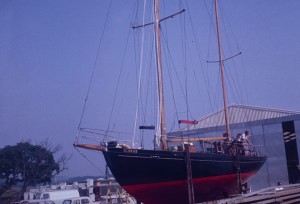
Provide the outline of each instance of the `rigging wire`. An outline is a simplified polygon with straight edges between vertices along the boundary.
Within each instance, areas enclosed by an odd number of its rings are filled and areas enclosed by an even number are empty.
[[[150,92],[153,90],[149,87],[152,87],[151,78],[152,65],[153,49],[154,49],[152,39],[150,34],[149,37],[149,47],[147,55],[147,59],[148,58],[150,54],[150,57],[148,69],[148,72],[145,71],[145,73],[143,73],[149,77],[143,76],[148,79],[144,86],[146,90],[144,91],[146,92],[145,99],[145,104],[142,103],[142,100],[141,103],[141,107],[145,106],[143,107],[145,108],[141,110],[141,119],[143,124],[146,124],[146,115],[148,114],[147,110],[149,98],[152,92]],[[144,136],[144,130],[141,130],[140,133],[141,146],[142,148],[144,144],[143,140]],[[151,104],[150,107],[152,107]],[[151,110],[150,113],[151,115]],[[152,118],[154,117],[149,117]],[[147,69],[147,66],[146,67]]]
[[[132,139],[132,147],[134,147],[134,143],[136,132],[137,120],[138,116],[139,104],[140,95],[141,81],[141,76],[143,64],[143,60],[144,42],[144,33],[145,29],[146,28],[142,27],[142,42],[141,47],[140,64],[139,71],[138,86],[137,95],[138,93],[137,100],[137,104],[135,118],[133,134]],[[146,0],[144,0],[143,20],[143,26],[145,23],[145,18],[146,4]]]
[[[227,81],[229,85],[232,88],[228,89],[231,90],[231,95],[232,93],[233,99],[236,101],[240,101],[241,103],[243,100],[242,101],[242,97],[241,97],[236,84],[233,76],[232,75],[231,71],[228,70],[230,69],[226,69],[225,72],[226,78],[228,79]],[[225,65],[224,66],[225,68]]]
[[[238,87],[236,86],[245,88],[245,91],[246,99],[249,103],[248,98],[247,88],[246,84],[245,71],[243,65],[242,68],[242,74],[244,83],[241,83],[238,76],[237,77],[237,72],[235,72],[235,76],[237,79],[237,85],[235,82],[235,80],[234,80],[230,70],[227,71],[229,71],[229,75],[226,71],[225,73],[230,76],[233,82],[233,85],[235,89],[230,89],[232,90],[236,90],[237,96],[237,97],[242,105],[243,104],[245,99],[244,98],[243,99],[244,95],[238,91],[241,89],[236,88]],[[236,45],[237,49],[240,51],[239,45],[233,33],[229,23],[229,30],[230,30]],[[226,16],[223,15],[223,8],[221,4],[220,9],[221,13],[221,17],[223,21]],[[249,114],[250,113],[246,112],[242,115],[245,117],[246,121],[249,121]],[[227,36],[228,34],[226,27],[224,27],[224,29]],[[250,129],[252,133],[253,131],[251,125],[247,127],[251,128]],[[244,123],[244,124],[245,130],[247,125],[247,124]],[[252,138],[253,140],[253,142],[255,142],[254,138]],[[233,59],[233,64],[235,65],[234,61]],[[243,84],[244,86],[244,87],[240,85]],[[231,51],[231,47],[229,47],[230,49]],[[242,57],[241,55],[241,59],[243,59]],[[229,42],[228,44],[230,45]],[[233,94],[234,96],[234,91]],[[227,39],[229,39],[228,37]],[[230,80],[229,81],[230,83]],[[231,86],[232,88],[232,85]]]
[[[209,12],[208,8],[205,1],[204,0],[205,7],[210,20],[210,23],[209,34],[207,53],[207,59],[211,58],[210,57],[210,47],[211,41],[212,31],[214,28],[214,30],[216,34],[216,30],[213,23],[212,18],[213,12]],[[209,69],[209,65],[207,62],[206,65],[207,72],[206,72],[208,80],[208,87],[210,87],[210,83],[208,71]],[[212,101],[210,94],[209,97],[211,112],[215,111],[214,110],[213,108],[214,106],[212,104],[211,99]],[[213,9],[213,2],[211,5],[210,11],[214,10]],[[216,124],[216,119],[214,119],[214,123]]]
[[[221,87],[221,83],[220,81],[222,80],[217,80],[216,89],[216,91],[214,97],[214,102],[213,100],[214,104],[214,108],[215,106],[217,111],[218,110],[220,109],[219,104],[220,106],[219,102],[220,100],[218,99],[222,98],[220,96],[221,89],[220,91]],[[221,79],[221,72],[219,68],[218,70],[218,74],[217,79]],[[216,124],[216,121],[215,122]]]
[[[235,81],[232,73],[230,69],[225,69],[226,78],[230,80],[227,80],[230,87],[231,93],[233,97],[234,98],[241,103],[243,103],[244,99],[244,95],[241,93],[237,87],[243,87],[239,79],[240,79],[237,74],[237,71],[234,72],[236,80]],[[248,102],[248,95],[246,83],[245,72],[243,64],[243,56],[241,56],[242,62],[242,73],[244,84],[246,99]],[[237,49],[240,53],[240,48],[238,43],[229,23],[229,30],[230,30],[234,40]],[[224,30],[227,37],[228,45],[229,45],[229,49],[232,53],[231,43],[229,43],[228,30],[227,32],[226,26],[224,26]],[[223,22],[225,22],[225,20],[224,20],[226,16],[223,15],[224,12],[223,11],[222,5],[220,3],[220,15]],[[243,113],[243,115],[246,119],[246,121],[249,121],[249,117],[248,112]],[[234,66],[235,70],[236,69],[236,65],[234,60],[231,61]],[[252,133],[252,128],[250,124],[250,129]],[[244,123],[245,128],[246,128],[246,124]]]
[[[230,89],[232,92],[233,97],[237,99],[240,98],[239,93],[237,90],[237,86],[233,77],[231,73],[231,70],[225,69],[225,74],[230,76],[231,77],[226,77],[228,83],[230,87],[234,87]],[[215,31],[215,35],[217,35],[215,25],[213,22],[212,15],[210,13],[205,1],[204,2],[206,9],[207,13],[208,13],[211,24]],[[218,84],[217,85],[217,90],[216,92],[214,104],[218,106],[217,100],[215,100],[219,98],[219,92],[220,94],[219,88],[220,88]],[[222,20],[224,21],[222,13],[220,13]],[[225,34],[227,34],[226,28],[224,25],[225,29]],[[214,3],[212,1],[212,6],[213,8]],[[213,122],[217,125],[216,120]],[[221,62],[224,66],[224,62],[225,61]],[[224,53],[223,48],[222,49],[222,53]],[[208,57],[209,55],[209,49],[208,51]],[[236,95],[234,91],[235,89],[236,93]],[[231,44],[229,43],[228,43],[229,45]],[[226,88],[227,90],[229,89],[227,88]],[[227,40],[229,39],[228,37]],[[212,10],[214,9],[210,9]],[[217,109],[219,109],[218,107]],[[239,48],[238,49],[239,51]],[[238,80],[238,77],[237,78]]]
[[[91,164],[102,174],[104,175],[105,173],[99,168],[90,160],[89,160],[87,156],[86,156],[76,147],[74,147],[76,151],[77,150],[90,164]]]
[[[176,103],[174,91],[174,86],[173,81],[171,75],[170,61],[170,57],[171,56],[167,57],[165,47],[162,43],[163,47],[166,65],[168,71],[170,83],[172,94],[173,103],[174,113],[174,118],[176,118],[176,122],[174,119],[173,121],[172,128],[171,126],[170,130],[171,132],[177,123],[178,127],[179,129],[180,127],[180,125],[177,121],[179,120],[178,111],[176,105]],[[169,21],[163,21],[164,25],[164,29],[166,34],[167,37],[168,35],[168,26],[167,22]],[[163,1],[164,10],[166,10],[165,1]],[[165,39],[167,45],[169,43],[168,40],[168,38]]]
[[[180,82],[180,80],[178,72],[177,72],[175,64],[173,59],[168,45],[166,41],[166,36],[165,38],[164,32],[165,31],[161,30],[163,32],[161,32],[163,40],[163,41],[166,45],[166,49],[169,54],[173,67],[174,70],[181,89],[182,94],[185,95],[183,86],[182,85]],[[188,109],[188,111],[190,114],[191,115],[192,115],[191,111],[187,105]],[[184,96],[185,102],[187,104],[186,98]]]
[[[87,94],[85,98],[85,99],[82,112],[81,114],[79,123],[77,131],[75,140],[78,141],[79,137],[80,129],[83,118],[85,112],[86,106],[90,91],[92,82],[94,77],[94,74],[95,72],[98,59],[101,48],[102,43],[106,28],[109,14],[111,9],[112,0],[110,0],[109,6],[108,9],[105,20],[104,27],[102,31],[102,32],[98,48],[95,61],[94,62],[93,70],[91,75],[88,87]]]
[[[181,43],[183,58],[183,62],[184,76],[185,94],[184,96],[186,101],[187,101],[186,106],[187,106],[186,115],[187,120],[189,119],[188,108],[188,76],[186,54],[187,56],[187,51],[186,46],[187,48],[186,37],[185,19],[185,14],[183,14],[183,18],[181,14],[180,17],[180,25]]]
[[[190,12],[192,12],[191,11],[189,5],[188,1],[186,0],[186,2],[187,10],[190,11],[189,13],[188,11],[188,16],[190,20],[189,20],[190,22],[193,35],[196,42],[195,44],[196,46],[197,54],[201,69],[200,68],[204,81],[204,83],[206,87],[208,98],[211,110],[212,111],[213,111],[212,100],[211,102],[211,97],[209,89],[209,77],[205,75],[203,66],[200,51],[200,49],[197,42],[198,42],[198,39],[196,35],[195,28],[194,24],[192,20]],[[205,1],[204,2],[205,4]],[[207,74],[208,76],[208,73]]]
[[[111,110],[108,126],[107,130],[105,131],[110,132],[112,131],[109,131],[111,123],[112,117],[114,110],[116,100],[118,91],[119,90],[120,82],[120,81],[122,74],[124,66],[124,64],[126,56],[128,45],[129,40],[132,28],[132,26],[131,26],[127,29],[129,29],[128,34],[126,40],[125,46],[122,59],[121,66],[117,82],[117,84],[114,96],[113,103]],[[121,107],[122,103],[121,103],[117,111],[117,115],[119,114]],[[113,129],[112,127],[113,131],[116,125],[117,121],[115,120],[113,124]],[[136,11],[138,11],[138,3],[139,1],[137,0],[136,3],[136,7],[137,5]],[[124,91],[122,97],[121,101],[123,101],[124,95]],[[132,17],[131,22],[133,22],[133,20],[134,16],[132,14]],[[127,77],[128,79],[128,74]],[[134,6],[135,8],[135,5]],[[137,15],[137,12],[136,13]],[[119,136],[120,138],[120,135]],[[119,141],[119,138],[118,139]]]
[[[232,71],[231,69],[225,69],[225,74],[229,77],[226,77],[228,83],[232,88],[230,89],[233,97],[237,101],[243,101],[238,88],[236,87],[241,87],[240,83],[239,78],[237,75],[237,72],[235,72],[234,71],[236,80],[235,80],[233,76]],[[230,51],[232,52],[231,44],[228,40],[229,40],[228,33],[225,25],[223,24],[222,23],[225,33],[226,37],[227,36],[226,40],[227,39]],[[220,15],[223,22],[224,22],[224,20],[222,10],[220,5]],[[238,51],[240,51],[239,48],[238,44],[237,47]],[[224,55],[224,51],[222,47],[222,52]],[[234,66],[235,70],[236,69],[235,67],[237,66]],[[224,61],[223,64],[224,66]]]
[[[221,13],[220,11],[221,17],[223,20],[223,22],[228,22],[228,26],[230,31],[235,43],[237,50],[240,51],[240,47],[238,42],[231,27],[231,25],[228,20],[225,21],[226,16],[224,14],[224,19],[223,17],[223,13],[225,13],[223,10],[222,2],[220,0],[219,5],[219,6]],[[225,28],[226,30],[226,27]]]
[[[121,67],[118,78],[117,83],[117,84],[114,96],[113,103],[112,107],[109,121],[108,125],[107,132],[111,132],[109,131],[111,124],[112,116],[114,112],[117,96],[118,91],[120,86],[120,82],[124,67],[124,62],[125,62],[128,45],[129,41],[132,31],[132,26],[131,26],[127,29],[129,29],[126,41],[122,59]],[[116,115],[118,115],[121,109],[122,104],[123,105],[122,100],[123,102],[124,96],[126,91],[123,91],[122,94],[121,100],[120,100],[121,102],[119,106],[117,112],[116,110]],[[138,2],[140,1],[136,1],[136,4],[135,3],[134,7],[136,6],[136,14],[138,10]],[[117,120],[115,120],[112,126],[112,129],[114,129],[117,123]],[[132,15],[132,16],[131,22],[135,22],[132,20],[134,19],[134,15]],[[118,136],[118,142],[120,139],[120,133]],[[127,72],[127,77],[124,78],[128,78],[129,74],[129,72]],[[134,42],[134,47],[136,47],[135,40]],[[136,61],[136,54],[135,56],[135,63]],[[123,88],[126,90],[126,89],[124,86]],[[126,81],[128,81],[127,79]],[[108,135],[107,136],[108,138]]]
[[[139,43],[140,41],[136,39],[139,39],[139,32],[137,32],[141,29],[136,29],[135,28],[136,32],[134,32],[134,47],[135,53],[134,51],[135,56],[134,54],[136,73],[137,73],[139,61],[138,63],[138,57],[137,50],[140,50],[138,49],[139,47]],[[136,2],[136,11],[135,20],[134,24],[137,24],[138,15],[139,7],[139,0],[136,0],[137,4]]]
[[[236,66],[235,61],[234,59],[231,60],[226,63],[230,63],[230,61],[233,65],[234,70],[228,69],[226,70],[229,74],[231,78],[232,82],[234,90],[233,88],[232,90],[231,88],[232,92],[236,91],[237,97],[237,99],[241,102],[239,103],[243,103],[243,96],[240,88],[239,90],[238,87],[243,87],[241,84],[240,78],[238,77],[237,70]],[[221,18],[224,23],[223,24],[224,31],[227,41],[228,47],[230,52],[233,53],[232,50],[231,44],[229,41],[229,35],[227,31],[227,26],[225,26],[225,22],[224,18],[225,18],[222,5],[220,3],[220,14]],[[238,52],[240,52],[239,47],[236,41],[236,46],[238,50]],[[235,76],[234,78],[232,72],[233,72]],[[227,24],[231,25],[228,23],[227,23]],[[231,80],[227,80],[229,81]]]
[[[170,61],[169,63],[171,57],[169,55],[169,58],[166,56],[166,52],[167,53],[165,49],[166,49],[165,46],[163,46],[165,58],[167,59],[170,59],[166,61],[167,63],[167,68],[169,76],[171,89],[172,93],[173,105],[174,105],[175,115],[178,122],[179,118],[178,111],[177,109],[175,97],[174,90],[174,86],[173,81],[171,75]],[[173,121],[173,127],[171,128],[171,132],[172,130],[173,129],[175,125],[175,121]],[[179,127],[180,128],[179,124],[177,123]],[[166,38],[166,42],[167,44],[167,40]]]
[[[245,90],[246,99],[245,99],[247,104],[249,104],[248,89],[247,84],[248,84],[246,79],[245,68],[243,57],[242,55],[241,57],[241,61],[242,65],[241,67],[242,67],[243,79],[245,83],[244,82]]]
[[[243,56],[241,56],[242,70],[243,82],[245,83],[241,83],[245,86],[243,88],[245,89],[245,94],[240,96],[239,95],[240,103],[242,104],[246,101],[247,104],[249,104],[248,92],[245,74],[245,70]],[[231,25],[228,23],[229,30],[231,31],[231,35],[232,35],[237,48],[240,52],[240,48],[236,38],[231,28]],[[244,116],[247,122],[248,120],[249,122],[249,113],[245,111]],[[223,15],[222,16],[223,10],[223,8],[224,7],[220,6],[222,20],[223,19],[227,16]],[[253,130],[251,125],[248,125],[252,133],[253,131]],[[237,87],[236,89],[236,85],[235,87],[238,94],[239,93]],[[225,26],[225,31],[228,36],[227,31]],[[238,83],[239,87],[243,87],[242,86],[240,86],[239,80]],[[252,138],[253,142],[255,142],[255,140],[256,139]],[[245,124],[244,123],[245,129],[247,124]],[[244,95],[246,98],[247,99],[244,99]],[[239,79],[238,76],[237,79]]]
[[[190,75],[188,75],[187,62],[187,56],[189,48],[189,44],[187,44],[186,31],[187,27],[186,26],[186,18],[184,14],[184,24],[183,28],[184,28],[182,32],[184,33],[185,45],[183,49],[185,53],[184,55],[185,57],[184,61],[184,65],[186,69],[186,76],[185,81],[186,79],[186,97],[188,100],[188,83],[189,81],[187,77]],[[189,54],[191,66],[193,70],[194,75],[196,84],[197,86],[197,91],[201,99],[201,97],[199,85],[199,83],[196,76],[197,76],[197,74],[194,68],[195,67],[193,64],[193,59],[190,54]],[[188,13],[191,26],[194,36],[194,40],[196,41],[195,29],[194,28],[192,19],[190,15],[192,14],[189,12]],[[200,66],[202,67],[202,75],[203,73],[203,67],[201,61],[200,52],[197,45],[197,41],[196,43],[196,48],[198,49],[196,53],[198,54],[198,58],[200,62]],[[184,6],[181,0],[179,1],[180,5],[179,4],[181,10]],[[189,10],[188,2],[185,3],[188,5],[186,5],[188,12]],[[203,103],[200,103],[202,108],[204,107]],[[187,114],[187,118],[189,118],[188,115],[188,111]],[[182,23],[182,17],[181,19],[181,25]],[[192,116],[191,116],[192,118],[194,117]],[[180,124],[179,127],[180,129]],[[194,42],[193,40],[192,42]],[[204,79],[206,79],[205,77]],[[202,112],[204,112],[203,110]],[[209,95],[209,92],[208,93]]]
[[[150,34],[148,40],[149,44],[147,51],[146,56],[144,61],[149,61],[149,68],[146,64],[143,72],[143,76],[140,77],[148,80],[141,81],[141,85],[140,94],[141,94],[140,99],[138,102],[139,103],[138,114],[139,112],[137,120],[139,120],[138,122],[142,124],[146,124],[146,116],[148,112],[147,111],[148,102],[149,92],[152,90],[149,88],[150,84],[151,68],[152,62],[151,64],[152,54],[153,48],[151,39],[152,39]],[[139,136],[140,142],[140,147],[143,147],[144,145],[144,130],[140,129],[140,138]],[[150,58],[150,60],[146,60],[149,58]],[[147,70],[148,68],[148,72]]]
[[[112,106],[111,110],[108,124],[107,131],[107,133],[109,129],[110,131],[110,126],[111,122],[114,109],[116,101],[118,91],[120,83],[120,81],[122,74],[123,71],[125,58],[128,45],[129,38],[131,33],[131,28],[129,28],[129,30],[126,41],[123,55],[121,64],[121,68],[118,76],[116,89],[115,90]],[[113,125],[114,128],[116,124],[116,120]],[[104,138],[104,140],[108,139],[106,138],[108,137]]]
[[[204,2],[206,9],[207,13],[208,13],[211,24],[215,32],[214,32],[217,37],[217,33],[215,25],[213,22],[213,20],[212,13],[214,12],[212,12],[210,13],[206,3],[204,0]],[[214,103],[218,110],[219,108],[219,106],[217,102],[219,100],[216,100],[216,98],[218,99],[219,97],[220,96],[216,97],[216,95],[215,96],[215,100]],[[217,87],[216,94],[218,93],[219,94],[219,86],[218,84]],[[214,1],[213,3],[212,1],[212,6],[211,10],[213,10]],[[225,73],[228,72],[230,72],[230,69],[229,71],[226,69],[225,68]],[[223,47],[222,49],[222,53],[224,54]],[[226,81],[230,81],[228,79],[228,77]],[[227,87],[226,89],[228,90]],[[208,52],[209,54],[209,51]],[[223,64],[224,66],[224,63]]]
[[[216,33],[214,34],[217,35],[217,33],[215,25],[213,18],[214,13],[215,15],[214,8],[214,4],[212,0],[210,10],[208,7],[206,3],[206,1],[204,1],[204,3],[206,10],[207,14],[209,18],[210,25],[208,39],[207,58],[208,60],[210,57],[210,50],[212,38],[212,33]],[[212,95],[209,95],[210,106],[211,108],[211,112],[213,112],[217,110],[219,110],[219,106],[217,102],[219,98],[220,86],[220,78],[221,72],[220,74],[220,69],[218,66],[218,71],[217,82],[213,91],[212,89]],[[208,87],[211,88],[210,81],[209,73],[208,72],[210,63],[206,63],[206,66],[207,72],[206,72],[208,80]],[[216,128],[218,119],[215,116],[213,122]]]

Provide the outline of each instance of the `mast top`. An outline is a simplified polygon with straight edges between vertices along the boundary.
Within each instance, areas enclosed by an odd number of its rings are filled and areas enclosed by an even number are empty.
[[[227,103],[226,92],[225,81],[224,74],[223,59],[221,43],[220,30],[219,18],[218,13],[218,7],[217,0],[215,0],[215,9],[216,15],[217,31],[218,39],[219,57],[220,67],[221,71],[222,85],[223,96],[224,106],[225,118],[226,124],[226,128],[228,140],[230,139],[230,132],[229,123],[228,110]]]

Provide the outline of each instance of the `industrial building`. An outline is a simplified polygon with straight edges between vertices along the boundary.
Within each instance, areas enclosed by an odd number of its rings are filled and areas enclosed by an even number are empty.
[[[275,186],[279,181],[284,185],[300,182],[300,168],[299,164],[300,152],[300,112],[250,106],[240,105],[232,105],[228,107],[230,126],[230,131],[233,138],[239,133],[242,133],[248,130],[252,136],[250,142],[258,148],[260,148],[263,154],[267,154],[268,158],[267,161],[257,174],[249,181],[248,186],[251,186],[253,190],[257,190],[271,186]],[[192,135],[196,137],[221,137],[225,131],[226,133],[224,110],[220,110],[207,116],[197,120],[197,124],[191,125],[180,130],[172,133],[172,135]]]

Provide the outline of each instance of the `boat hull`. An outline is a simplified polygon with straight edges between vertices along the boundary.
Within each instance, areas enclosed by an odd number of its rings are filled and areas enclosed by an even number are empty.
[[[185,157],[185,152],[160,151],[152,150],[120,149],[122,148],[111,148],[103,152],[106,161],[112,173],[118,182],[126,191],[139,200],[146,204],[151,203],[161,204],[166,203],[188,203],[187,172]],[[231,155],[202,153],[191,153],[191,159],[193,182],[195,201],[198,202],[221,199],[239,192],[236,172],[237,168],[236,158]],[[240,161],[241,183],[245,183],[258,171],[265,161],[267,157],[247,156],[240,156]]]

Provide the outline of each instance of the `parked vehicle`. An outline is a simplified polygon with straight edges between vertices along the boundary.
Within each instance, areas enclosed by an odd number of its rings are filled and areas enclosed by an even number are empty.
[[[63,201],[63,204],[93,204],[93,201],[88,197],[77,197],[73,198],[67,199]]]
[[[55,204],[62,204],[64,200],[71,198],[78,197],[80,197],[78,190],[74,189],[71,189],[69,190],[50,191],[47,191],[42,193],[40,197],[40,199],[46,200],[50,200],[54,201]]]
[[[55,202],[51,200],[24,200],[19,203],[21,204],[55,204]]]

